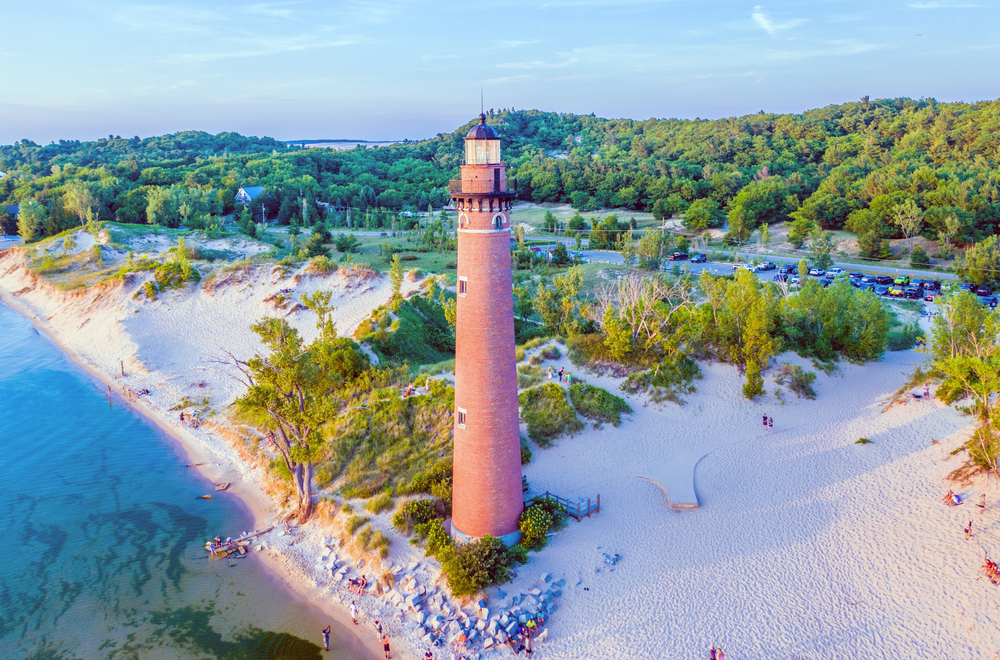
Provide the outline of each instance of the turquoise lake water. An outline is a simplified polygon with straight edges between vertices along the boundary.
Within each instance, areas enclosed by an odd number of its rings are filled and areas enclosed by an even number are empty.
[[[225,493],[214,493],[210,482],[189,467],[184,449],[117,399],[109,401],[106,390],[34,329],[30,322],[0,302],[0,518],[3,522],[3,550],[0,556],[0,658],[52,659],[325,658],[356,660],[368,657],[355,638],[273,580],[254,557],[232,561],[207,559],[203,543],[213,535],[236,536],[254,523],[240,501]],[[322,652],[320,629],[332,622],[331,653]],[[212,501],[198,500],[197,496],[213,492]]]

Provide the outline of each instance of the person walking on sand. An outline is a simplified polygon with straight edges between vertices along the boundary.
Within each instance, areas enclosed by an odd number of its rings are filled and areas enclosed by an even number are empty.
[[[355,601],[352,600],[350,607],[351,614],[354,625],[357,625],[357,607]]]
[[[981,499],[980,503],[976,505],[978,510],[979,514],[982,514],[986,507],[986,497],[985,493],[981,493]]]
[[[763,429],[766,433],[767,429],[767,425],[768,417],[765,413],[763,416]]]
[[[773,418],[769,416],[768,417],[768,421],[767,425],[769,434],[773,429]]]
[[[389,639],[387,635],[383,635],[381,639],[384,649],[385,659],[388,660],[390,657],[390,648]]]
[[[710,646],[709,653],[709,660],[717,660],[717,652],[715,647],[714,644]]]
[[[930,397],[929,385],[925,384],[924,387],[924,399],[929,401]]]
[[[552,381],[552,369],[553,368],[549,367],[546,374],[549,382],[551,383]]]
[[[964,530],[965,532],[965,540],[968,540],[972,534],[973,530],[973,521],[970,519],[967,525]]]
[[[562,383],[564,374],[564,367],[561,367],[558,373],[559,382]]]
[[[720,647],[717,652],[717,660],[724,660],[725,656],[725,655],[724,651]]]
[[[381,637],[383,632],[382,627],[380,620],[376,619],[374,623],[375,626],[377,630],[379,637]]]
[[[331,626],[329,625],[323,629],[322,632],[324,643],[324,650],[329,652],[329,638],[331,630]]]

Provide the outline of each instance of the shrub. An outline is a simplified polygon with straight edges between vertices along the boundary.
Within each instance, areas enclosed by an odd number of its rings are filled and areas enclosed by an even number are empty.
[[[373,546],[377,548],[379,556],[384,559],[388,556],[392,542],[390,537],[389,537],[380,530],[375,532],[373,542]]]
[[[336,263],[331,260],[327,255],[320,255],[311,259],[310,263],[307,270],[312,274],[323,275],[331,273],[336,271],[338,267]]]
[[[570,387],[570,398],[577,412],[583,417],[601,422],[609,422],[616,427],[621,424],[621,414],[633,412],[630,406],[621,398],[613,395],[601,388],[585,384],[575,384]]]
[[[172,288],[180,288],[189,282],[198,282],[201,278],[200,273],[188,263],[175,260],[171,260],[164,263],[154,271],[154,277],[159,289],[161,292]]]
[[[799,366],[794,366],[784,361],[780,366],[775,376],[775,381],[781,385],[786,386],[800,398],[815,399],[816,393],[812,385],[816,378],[816,374],[812,372],[806,372]]]
[[[527,564],[528,560],[528,549],[520,544],[515,544],[509,548],[513,560],[522,565]]]
[[[522,466],[530,463],[533,454],[530,445],[528,441],[525,437],[521,436],[520,442],[521,460],[521,464]]]
[[[353,515],[349,520],[347,524],[347,529],[350,534],[354,534],[358,529],[364,525],[369,521],[369,517],[361,517],[357,515]]]
[[[507,582],[511,577],[510,570],[517,558],[517,553],[513,553],[500,539],[487,535],[474,542],[456,545],[452,556],[442,563],[442,572],[446,577],[451,593],[457,596],[472,595],[489,587]]]
[[[432,501],[425,499],[414,500],[404,503],[393,517],[393,526],[401,531],[412,531],[416,525],[424,524],[435,518],[436,514],[434,505]]]
[[[436,518],[427,522],[414,527],[414,531],[419,538],[426,539],[425,556],[433,557],[442,562],[449,558],[454,548],[454,544],[444,527],[441,519]]]
[[[855,444],[859,444],[863,445],[866,444],[870,444],[873,442],[872,441],[866,438],[860,438],[855,442]]]
[[[553,382],[529,389],[519,394],[519,403],[521,407],[521,417],[528,427],[528,436],[540,446],[545,447],[551,446],[554,439],[566,433],[573,434],[581,430],[584,426],[569,403],[563,388]]]
[[[155,284],[151,281],[144,282],[143,291],[147,298],[151,300],[155,300],[158,291]]]
[[[911,268],[925,268],[930,266],[930,260],[925,250],[919,245],[914,246],[911,256],[910,262]]]
[[[381,513],[383,511],[392,508],[393,501],[391,489],[384,491],[377,495],[369,499],[366,503],[365,508],[375,514]]]
[[[916,323],[912,323],[903,325],[890,331],[887,336],[887,350],[892,351],[899,351],[912,349],[920,332]]]
[[[552,516],[542,507],[533,504],[523,512],[519,518],[519,527],[522,534],[521,544],[527,549],[539,550],[547,544],[547,534],[553,523]]]
[[[629,376],[620,388],[625,392],[634,393],[642,391],[651,390],[651,398],[655,401],[668,400],[681,405],[685,402],[679,396],[693,393],[695,389],[693,381],[702,377],[702,372],[696,361],[688,356],[681,356],[673,359],[665,359],[661,364],[650,370]]]

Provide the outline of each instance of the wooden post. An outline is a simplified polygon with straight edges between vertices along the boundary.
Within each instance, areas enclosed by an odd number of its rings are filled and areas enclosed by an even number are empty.
[[[123,377],[125,376],[124,371],[123,361],[120,361],[121,369],[121,374]]]
[[[591,502],[590,498],[588,498],[587,503],[587,508],[588,514],[587,512],[588,519],[590,516]]]
[[[600,501],[600,494],[598,494],[597,497],[597,512],[600,512],[601,508]]]

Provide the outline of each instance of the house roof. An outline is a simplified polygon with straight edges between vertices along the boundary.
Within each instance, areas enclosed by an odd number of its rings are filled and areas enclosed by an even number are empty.
[[[250,198],[251,200],[255,199],[263,192],[264,188],[263,186],[255,186],[253,187],[241,187],[240,191]]]
[[[11,214],[18,214],[19,212],[19,205],[8,205],[7,208],[7,212]]]

